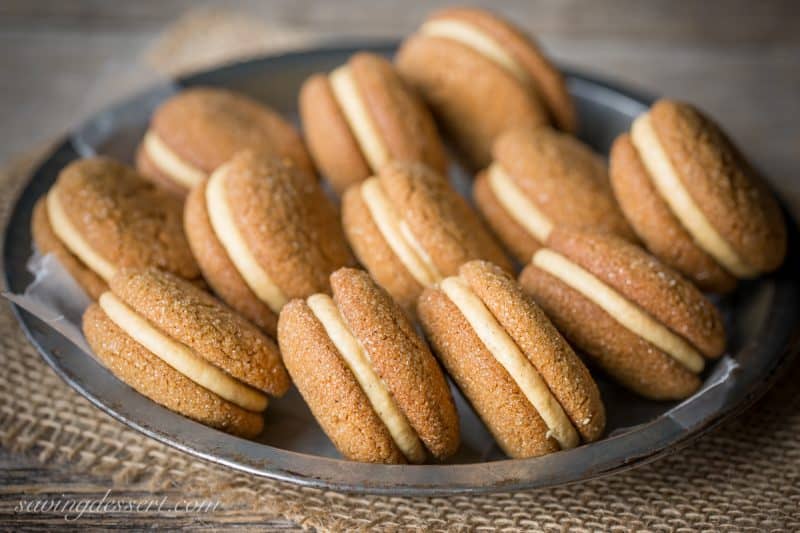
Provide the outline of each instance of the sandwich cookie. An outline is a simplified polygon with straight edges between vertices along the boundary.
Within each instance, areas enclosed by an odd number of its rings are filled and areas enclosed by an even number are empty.
[[[545,315],[522,290],[517,283],[498,267],[484,261],[471,261],[461,266],[457,275],[446,278],[437,286],[425,290],[418,303],[418,313],[425,332],[439,358],[506,454],[515,458],[532,457],[575,447],[581,442],[589,442],[599,439],[605,427],[605,411],[598,389],[587,369]]]
[[[333,273],[330,279],[333,297],[320,293],[290,302],[281,312],[278,327],[278,340],[286,366],[295,384],[325,432],[343,456],[356,461],[382,463],[422,463],[429,451],[437,460],[453,455],[459,444],[459,426],[457,413],[445,377],[428,348],[393,299],[363,271],[344,268]]]
[[[276,345],[248,322],[202,290],[170,274],[154,269],[121,271],[110,281],[110,289],[87,309],[83,317],[83,331],[94,353],[117,377],[145,396],[169,409],[209,426],[244,437],[254,437],[263,430],[263,412],[268,406],[268,396],[282,396],[289,388],[290,382]]]
[[[749,279],[778,268],[785,258],[787,243],[785,223],[780,207],[771,192],[738,150],[715,123],[690,104],[661,99],[635,120],[630,132],[620,136],[613,145],[610,160],[612,184],[618,201],[625,215],[641,239],[652,253],[696,283],[702,289],[717,292],[726,292],[734,289],[737,279]]]
[[[476,168],[483,168],[491,162],[491,144],[500,133],[514,127],[550,124],[568,132],[576,131],[576,113],[562,75],[541,52],[532,39],[512,24],[487,11],[471,8],[449,8],[437,12],[428,18],[418,31],[402,44],[395,61],[401,76],[418,90],[468,161]]]
[[[405,309],[412,313],[417,299],[425,287],[433,285],[445,277],[456,273],[460,265],[472,259],[487,259],[511,272],[512,265],[477,216],[446,180],[422,164],[395,162],[385,166],[379,174],[349,188],[342,200],[342,215],[345,232],[357,257],[379,284],[385,288]]]
[[[184,214],[184,223],[189,242],[207,282],[220,298],[251,321],[274,335],[279,311],[288,300],[328,290],[328,275],[339,267],[354,263],[343,234],[336,209],[327,198],[316,179],[290,162],[267,154],[243,151],[218,168],[208,180],[202,180],[187,197]]]
[[[653,399],[683,399],[695,392],[701,384],[699,374],[704,370],[705,360],[719,357],[725,349],[725,333],[720,313],[691,283],[637,246],[613,235],[557,227],[551,234],[546,247],[537,251],[520,276],[520,282],[575,347],[585,352],[604,370],[623,385],[642,396]]]
[[[221,88],[199,87],[184,90],[162,103],[153,114],[150,125],[137,151],[137,168],[150,179],[182,195],[241,150],[248,149],[291,160],[300,168],[310,174],[314,174],[314,168],[298,132],[274,110],[242,94]]]
[[[107,283],[120,268],[157,267],[187,279],[200,282],[200,272],[184,235],[182,224],[182,203],[144,179],[131,168],[105,157],[95,157],[72,162],[61,171],[56,182],[47,193],[35,206],[32,221],[33,240],[42,254],[53,253],[61,264],[94,300],[107,289]]]
[[[611,190],[605,162],[588,147],[573,137],[545,127],[534,129],[526,128],[510,130],[499,137],[493,147],[494,162],[479,175],[473,185],[473,194],[476,204],[494,231],[519,261],[523,263],[530,261],[533,253],[543,245],[554,226],[586,227],[613,233],[632,240],[636,238],[617,205]]]
[[[315,74],[304,83],[300,93],[299,104],[303,125],[312,156],[337,193],[342,193],[350,184],[362,181],[374,173],[390,160],[420,161],[444,175],[447,163],[443,147],[430,114],[417,95],[407,87],[387,60],[374,54],[362,52],[356,54],[344,65],[327,74]]]

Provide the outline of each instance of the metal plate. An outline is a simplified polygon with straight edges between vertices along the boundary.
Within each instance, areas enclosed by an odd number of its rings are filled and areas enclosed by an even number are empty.
[[[798,280],[797,235],[794,222],[790,222],[790,256],[781,271],[759,281],[743,283],[735,293],[717,302],[724,312],[729,333],[729,352],[705,371],[703,389],[682,403],[652,402],[637,398],[596,373],[608,411],[608,436],[599,442],[543,457],[524,460],[505,460],[496,448],[483,452],[470,444],[484,430],[462,398],[457,399],[466,428],[462,450],[449,464],[409,466],[368,465],[340,460],[329,443],[323,450],[305,444],[304,435],[321,433],[296,395],[273,403],[266,414],[266,429],[259,442],[243,440],[206,427],[164,409],[124,385],[97,362],[25,310],[14,308],[22,328],[42,356],[69,385],[117,420],[153,438],[201,458],[253,474],[307,485],[347,491],[417,495],[516,490],[570,483],[612,473],[647,462],[675,450],[750,403],[772,384],[796,351],[800,301]],[[297,95],[301,82],[313,72],[332,70],[360,48],[390,55],[394,46],[356,46],[318,50],[267,57],[208,71],[158,86],[94,116],[63,141],[36,170],[17,201],[5,237],[3,256],[7,289],[20,294],[32,280],[25,264],[31,254],[30,217],[35,200],[46,192],[64,165],[82,155],[102,152],[130,162],[153,107],[178,88],[193,85],[218,85],[242,91],[295,118]],[[569,88],[577,102],[581,123],[580,137],[604,154],[617,134],[628,129],[632,119],[652,100],[618,85],[568,70]]]

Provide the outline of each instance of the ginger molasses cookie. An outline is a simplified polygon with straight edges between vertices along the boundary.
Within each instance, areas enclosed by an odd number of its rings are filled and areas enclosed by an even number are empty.
[[[218,168],[208,180],[202,180],[187,197],[184,215],[185,229],[189,242],[207,282],[220,298],[253,322],[274,336],[279,309],[289,300],[328,290],[328,277],[332,271],[354,262],[344,236],[336,209],[326,197],[315,177],[300,169],[293,163],[267,154],[243,151]]]
[[[522,286],[544,310],[566,338],[624,386],[641,395],[653,399],[683,399],[695,392],[701,384],[700,375],[707,359],[719,357],[725,349],[725,331],[719,311],[688,281],[639,247],[613,235],[558,227],[551,234],[546,247],[538,250],[520,276]]]
[[[572,136],[544,127],[534,128],[521,128],[510,130],[498,137],[493,146],[494,162],[479,175],[473,185],[473,193],[477,206],[494,231],[519,261],[527,263],[536,250],[542,246],[554,226],[586,227],[617,234],[628,239],[636,238],[617,205],[612,192],[604,160],[587,146]]]
[[[449,8],[433,13],[417,31],[403,43],[396,57],[396,63],[402,77],[422,95],[469,163],[476,168],[486,167],[491,160],[491,146],[496,137],[505,130],[515,127],[550,124],[568,132],[576,131],[576,112],[561,73],[542,53],[532,39],[511,23],[489,12],[473,8]]]
[[[394,162],[384,166],[378,175],[349,188],[342,200],[342,215],[345,232],[357,257],[379,284],[385,288],[404,308],[411,311],[423,289],[456,272],[460,265],[472,259],[487,259],[510,271],[513,266],[477,216],[446,180],[422,164]]]
[[[536,456],[573,447],[599,439],[605,427],[605,410],[597,387],[587,369],[543,312],[522,290],[517,282],[496,266],[484,261],[471,261],[461,266],[457,275],[446,278],[437,286],[425,290],[418,304],[419,317],[434,350],[450,374],[507,455],[517,458]]]
[[[83,317],[83,331],[94,353],[117,377],[144,395],[169,409],[212,427],[244,437],[255,437],[263,428],[262,412],[268,407],[268,396],[282,396],[289,388],[290,382],[276,345],[255,327],[204,291],[177,277],[155,269],[142,270],[122,270],[110,280],[110,289],[88,308]]]
[[[325,432],[344,456],[355,461],[383,463],[422,463],[429,452],[434,458],[443,459],[453,454],[459,445],[459,422],[454,403],[444,376],[436,361],[401,309],[384,290],[377,286],[367,273],[356,269],[342,268],[331,275],[332,297],[320,293],[290,302],[281,311],[278,327],[278,340],[286,366],[297,387]]]
[[[32,224],[34,242],[42,253],[54,253],[64,267],[92,298],[96,299],[107,287],[107,283],[120,268],[157,267],[189,280],[200,280],[200,272],[183,233],[182,220],[182,202],[141,177],[137,172],[123,164],[105,157],[95,157],[72,162],[61,171],[56,182],[44,197],[35,206]]]
[[[635,120],[630,133],[621,135],[614,143],[611,154],[611,178],[616,197],[624,213],[641,239],[652,253],[706,290],[726,293],[734,288],[737,279],[750,279],[779,268],[786,254],[786,229],[781,209],[770,190],[724,133],[713,121],[691,105],[669,100],[660,100]]]
[[[364,180],[392,160],[418,161],[426,164],[441,174],[445,174],[447,163],[443,147],[429,112],[416,94],[407,87],[387,60],[375,54],[360,52],[351,57],[347,63],[327,74],[315,74],[304,83],[300,93],[299,104],[304,129],[312,156],[320,169],[338,193],[342,193],[350,184]]]
[[[249,149],[289,159],[306,172],[313,174],[314,169],[303,142],[295,128],[274,110],[243,94],[222,88],[196,87],[183,90],[160,105],[153,114],[150,125],[137,151],[137,168],[150,179],[182,195],[241,150]]]

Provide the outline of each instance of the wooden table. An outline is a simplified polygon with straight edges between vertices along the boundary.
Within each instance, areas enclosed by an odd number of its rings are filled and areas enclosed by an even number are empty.
[[[590,70],[648,91],[693,101],[716,117],[771,180],[796,213],[800,210],[800,3],[789,1],[754,2],[743,0],[720,2],[615,0],[600,2],[554,1],[543,2],[517,1],[502,3],[502,11],[536,33],[553,57],[568,65]],[[137,2],[3,0],[0,6],[0,160],[5,160],[52,139],[93,111],[159,77],[140,60],[160,33],[188,9],[197,9],[201,3],[188,0]],[[223,9],[243,12],[268,26],[293,28],[307,35],[393,38],[412,30],[431,8],[431,2],[378,3],[368,0],[323,1],[297,0],[290,1],[226,2]],[[63,524],[62,518],[39,515],[15,515],[14,509],[20,500],[34,494],[67,497],[102,497],[108,486],[55,465],[43,465],[0,449],[0,524],[16,519],[18,526],[46,528]],[[222,509],[200,516],[145,514],[117,515],[107,521],[81,522],[81,526],[168,527],[231,527],[246,525],[277,529],[295,527],[284,520],[239,510]],[[114,488],[115,498],[152,499],[154,494]],[[158,494],[172,498],[180,495]]]

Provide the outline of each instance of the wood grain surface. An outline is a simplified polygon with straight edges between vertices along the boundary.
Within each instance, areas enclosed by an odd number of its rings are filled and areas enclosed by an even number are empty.
[[[486,2],[535,33],[552,56],[565,64],[585,69],[656,94],[685,99],[697,104],[717,118],[776,187],[796,214],[800,209],[800,1],[737,1],[611,0],[593,2],[551,1]],[[31,0],[2,0],[0,8],[0,162],[53,138],[77,123],[83,116],[156,80],[160,75],[143,60],[161,33],[188,10],[206,6],[238,12],[271,28],[289,28],[318,38],[398,38],[414,28],[427,12],[445,2],[349,0],[335,2],[306,0],[209,3],[186,0],[130,2]],[[0,527],[43,529],[64,526],[62,515],[16,512],[19,502],[32,497],[101,498],[111,486],[55,465],[43,465],[0,449]],[[245,527],[283,530],[298,527],[283,520],[240,509],[220,509],[208,514],[122,513],[80,521],[80,527],[166,528],[193,527],[200,529]],[[150,501],[155,495],[136,487],[113,487],[113,497]],[[155,496],[179,500],[180,494],[164,493]]]

